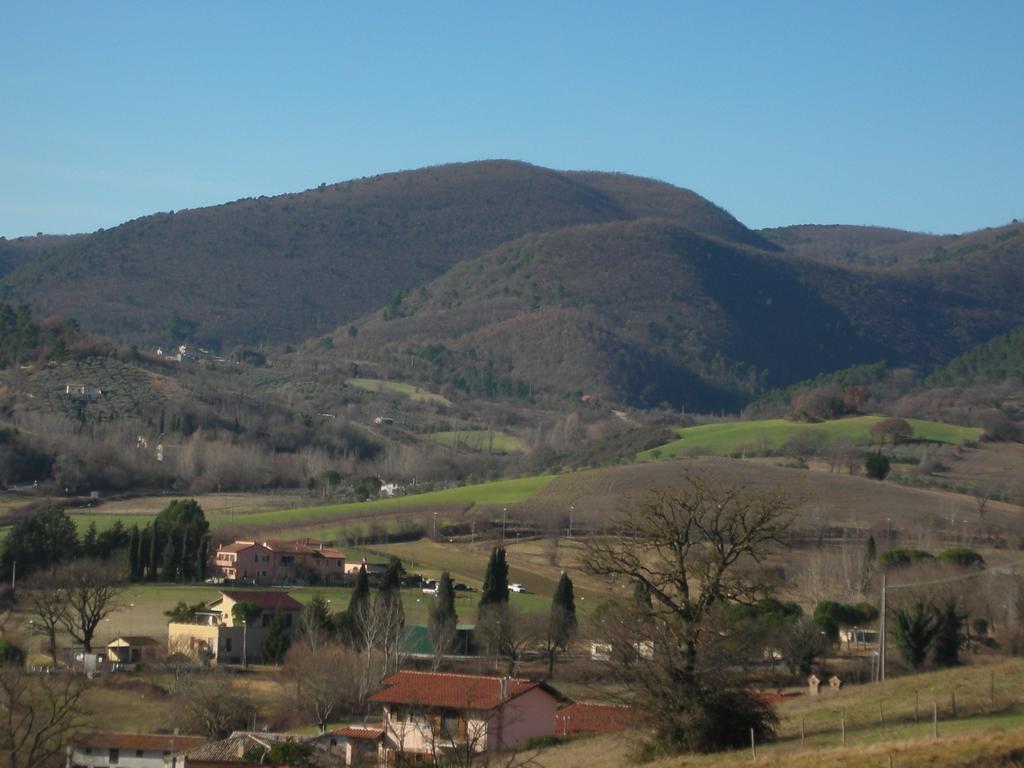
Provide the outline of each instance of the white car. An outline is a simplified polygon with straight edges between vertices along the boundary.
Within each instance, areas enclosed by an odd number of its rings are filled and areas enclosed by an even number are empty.
[[[509,584],[509,588],[510,592],[523,593],[527,592],[526,588],[521,584],[517,583]]]

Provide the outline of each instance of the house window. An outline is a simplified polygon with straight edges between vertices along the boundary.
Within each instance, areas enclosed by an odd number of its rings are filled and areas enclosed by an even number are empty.
[[[109,753],[108,760],[109,764],[115,764],[119,763],[119,750],[114,748],[110,748]]]
[[[144,755],[144,750],[140,749],[137,749],[135,755],[140,758],[145,756]]]
[[[232,650],[232,637],[226,637],[224,644],[224,651],[230,653]]]
[[[267,613],[262,613],[262,627],[269,627],[271,623],[273,618],[271,614]]]
[[[441,722],[441,730],[440,734],[443,739],[450,740],[460,739],[459,716],[458,712],[451,710],[446,710],[442,713]]]

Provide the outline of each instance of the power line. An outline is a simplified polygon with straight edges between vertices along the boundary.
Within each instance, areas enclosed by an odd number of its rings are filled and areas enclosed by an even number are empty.
[[[1010,575],[1017,566],[1024,565],[1024,560],[963,575],[912,583],[894,585],[889,583],[886,588],[890,590],[894,589],[919,587],[956,582],[976,578],[990,574],[995,574]]]

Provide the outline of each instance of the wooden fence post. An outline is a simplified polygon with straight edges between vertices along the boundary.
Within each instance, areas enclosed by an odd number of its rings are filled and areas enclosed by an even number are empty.
[[[915,696],[914,713],[914,719],[915,723],[919,722],[919,689],[914,689]]]
[[[842,747],[845,748],[847,744],[846,741],[846,725],[845,710],[843,710],[841,720],[841,731]]]
[[[800,731],[801,745],[803,745],[805,741],[805,716],[801,717]]]
[[[750,740],[751,744],[752,760],[756,761],[755,732],[753,726],[750,730]]]
[[[957,715],[957,706],[956,699],[955,686],[953,686],[951,690],[951,708],[952,718],[956,719]]]
[[[883,708],[883,704],[881,700],[879,702],[879,720],[880,728],[884,729],[885,725]]]
[[[938,729],[937,725],[938,721],[937,714],[937,703],[933,702],[933,739],[938,739]]]

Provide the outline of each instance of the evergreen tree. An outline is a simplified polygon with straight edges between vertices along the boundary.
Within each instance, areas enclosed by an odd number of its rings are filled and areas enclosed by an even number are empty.
[[[318,592],[304,608],[300,618],[299,635],[313,650],[328,641],[333,633],[333,626],[328,601]]]
[[[918,670],[923,664],[934,641],[938,627],[938,619],[934,607],[919,601],[909,609],[897,609],[893,611],[893,632],[902,657],[914,670]]]
[[[204,582],[206,578],[209,555],[209,535],[202,537],[197,557],[195,572],[196,581]]]
[[[959,665],[959,651],[965,640],[964,629],[966,617],[959,609],[956,597],[951,597],[946,600],[941,609],[936,612],[937,618],[937,626],[932,648],[934,661],[940,666],[946,667]]]
[[[140,546],[140,536],[138,526],[136,523],[131,530],[129,544],[129,577],[131,582],[136,582],[140,581],[140,559],[141,555]]]
[[[457,625],[458,619],[455,606],[455,597],[453,585],[449,572],[445,571],[441,576],[435,601],[430,611],[428,630],[435,657],[434,667],[439,666],[440,658],[451,651],[457,636]]]
[[[359,569],[347,612],[349,616],[352,633],[355,646],[359,648],[365,647],[366,628],[369,617],[370,605],[370,589],[367,569],[364,562]]]
[[[81,543],[81,549],[83,554],[87,557],[96,557],[98,553],[97,540],[98,542],[98,531],[94,520],[89,525]]]
[[[2,569],[4,578],[9,578],[16,563],[19,576],[24,576],[34,570],[47,569],[63,561],[75,558],[81,550],[75,524],[61,507],[48,507],[17,519],[3,543]]]
[[[290,641],[286,619],[282,611],[278,609],[274,614],[263,644],[263,657],[267,660],[279,665],[290,645]]]
[[[511,648],[511,634],[509,607],[508,568],[505,549],[501,547],[495,547],[492,551],[485,574],[478,614],[476,634],[487,647],[489,653],[505,655]]]
[[[192,569],[191,544],[189,534],[189,530],[187,527],[182,529],[180,555],[179,559],[178,580],[188,582],[192,581]]]
[[[498,604],[507,604],[509,600],[508,577],[508,567],[505,548],[496,546],[492,551],[485,574],[481,597],[479,603],[481,607]]]
[[[556,653],[567,650],[577,628],[577,621],[572,581],[563,570],[553,597],[550,614],[547,646],[549,659],[548,676],[552,676]]]
[[[165,544],[163,553],[162,562],[161,577],[164,582],[173,582],[177,580],[179,560],[177,550],[173,538],[168,537]]]
[[[155,525],[146,527],[149,532],[148,563],[148,571],[145,579],[152,582],[157,580],[158,576],[157,570],[158,566],[158,533]]]

